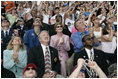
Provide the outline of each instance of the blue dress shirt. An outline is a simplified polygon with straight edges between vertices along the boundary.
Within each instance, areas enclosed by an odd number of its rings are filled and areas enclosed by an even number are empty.
[[[89,31],[85,31],[84,34],[78,31],[76,32],[72,35],[72,39],[74,46],[74,52],[76,53],[80,52],[83,47],[84,47],[82,41],[83,36],[88,35],[89,35]],[[95,46],[99,46],[99,41],[95,44],[93,45]]]

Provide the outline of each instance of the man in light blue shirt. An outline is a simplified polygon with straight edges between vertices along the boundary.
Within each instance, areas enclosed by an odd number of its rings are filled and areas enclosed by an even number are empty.
[[[82,43],[82,39],[84,35],[89,35],[90,33],[90,35],[94,41],[95,45],[94,43],[94,46],[99,46],[99,41],[94,37],[92,29],[90,32],[86,30],[85,29],[85,25],[83,19],[83,17],[81,16],[75,21],[74,25],[77,30],[78,31],[73,34],[72,35],[72,40],[74,47],[74,51],[73,55],[69,58],[66,65],[67,69],[68,75],[70,75],[70,69],[72,68],[73,64],[73,62],[74,54],[80,52],[84,47]]]
[[[85,35],[89,35],[93,38],[95,43],[94,46],[99,46],[99,42],[95,37],[93,33],[94,32],[90,32],[86,30],[85,29],[85,25],[83,20],[81,20],[81,17],[75,21],[75,26],[74,24],[75,28],[79,31],[75,32],[72,36],[72,40],[74,45],[74,52],[76,53],[80,52],[83,47],[84,47],[82,43],[82,37]]]

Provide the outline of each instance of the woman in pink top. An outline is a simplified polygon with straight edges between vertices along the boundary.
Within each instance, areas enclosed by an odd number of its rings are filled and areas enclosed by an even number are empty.
[[[56,32],[57,32],[57,34],[52,36],[51,37],[50,46],[51,46],[57,49],[58,51],[60,61],[61,65],[61,74],[65,77],[67,77],[66,72],[66,62],[68,59],[68,55],[67,51],[71,50],[70,49],[70,47],[69,36],[66,35],[62,33],[63,29],[62,24],[60,23],[56,23],[54,27]]]

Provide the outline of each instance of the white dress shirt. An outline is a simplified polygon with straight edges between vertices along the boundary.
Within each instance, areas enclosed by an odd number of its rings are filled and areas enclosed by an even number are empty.
[[[6,30],[3,30],[4,34],[5,38],[6,36]],[[9,35],[9,28],[7,31],[7,35]]]
[[[49,46],[44,46],[46,45],[41,44],[43,51],[44,56],[45,58],[46,47],[48,47],[49,55],[50,53]],[[50,56],[51,56],[51,55],[50,54]]]
[[[94,52],[93,48],[90,50],[86,48],[85,49],[85,50],[87,53],[89,60],[90,58],[90,54],[92,51],[92,53],[94,57]]]

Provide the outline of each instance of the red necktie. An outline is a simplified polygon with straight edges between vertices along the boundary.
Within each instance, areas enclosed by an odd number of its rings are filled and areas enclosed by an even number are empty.
[[[45,61],[45,72],[51,71],[51,58],[50,54],[48,50],[48,47],[46,47],[45,58],[44,57]]]

